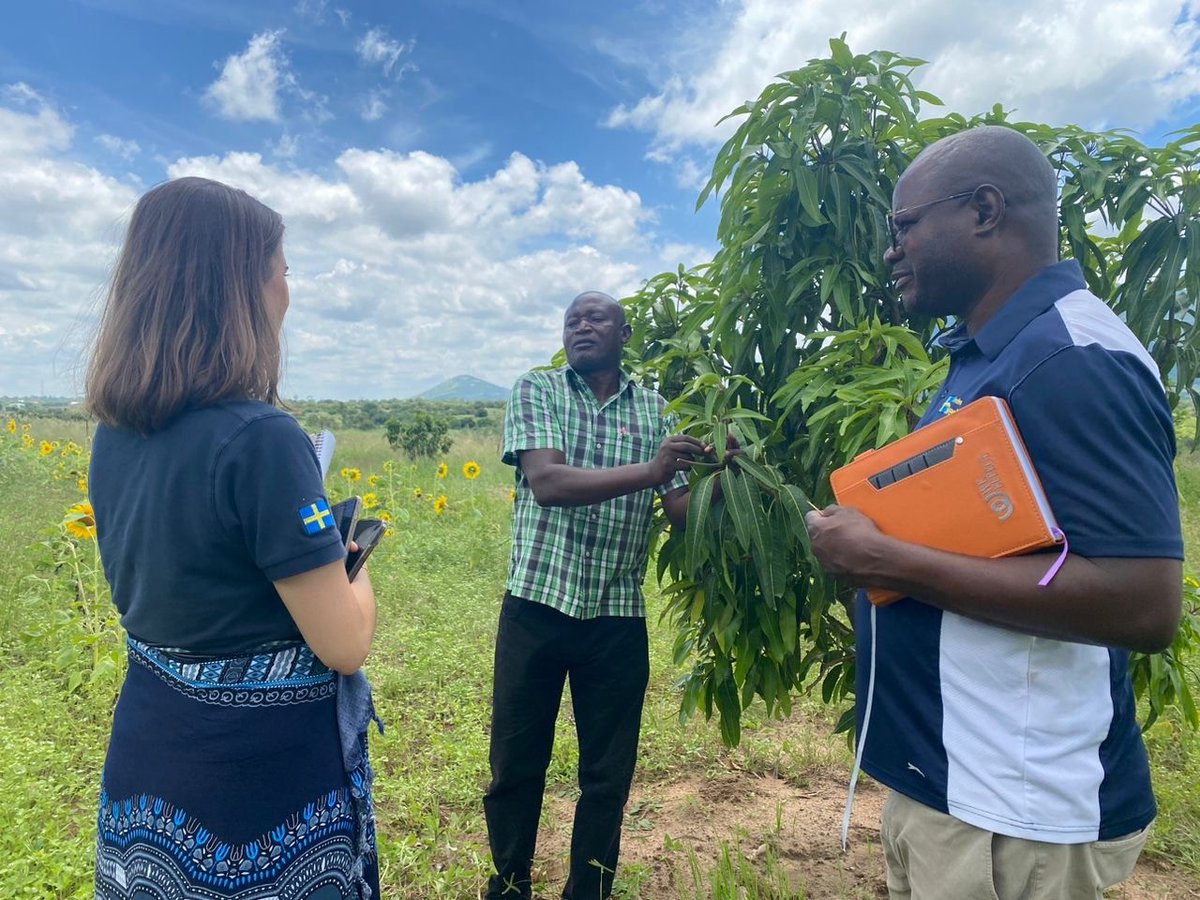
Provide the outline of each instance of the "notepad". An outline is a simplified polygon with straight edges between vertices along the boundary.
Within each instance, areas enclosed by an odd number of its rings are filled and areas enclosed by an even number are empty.
[[[831,474],[831,485],[838,504],[859,509],[884,533],[906,541],[961,554],[993,558],[1009,556],[1062,545],[1064,539],[1007,403],[1000,397],[983,397],[880,449],[867,451]],[[890,603],[904,595],[873,587],[867,595],[875,605]]]
[[[326,477],[332,460],[336,444],[336,440],[332,431],[324,430],[308,434],[318,458],[322,478]]]

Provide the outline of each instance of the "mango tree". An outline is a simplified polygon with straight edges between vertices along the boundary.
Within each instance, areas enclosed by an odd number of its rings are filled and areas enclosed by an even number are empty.
[[[787,713],[796,690],[816,688],[826,703],[842,703],[853,691],[854,652],[849,616],[852,587],[828,580],[809,555],[803,520],[805,510],[831,501],[827,475],[862,450],[907,434],[945,374],[947,361],[930,339],[945,322],[908,319],[882,259],[890,240],[885,217],[896,180],[924,145],[975,124],[1006,124],[1028,135],[1043,148],[1061,177],[1062,250],[1082,263],[1091,290],[1107,300],[1151,350],[1173,406],[1200,404],[1195,385],[1200,363],[1196,315],[1200,289],[1200,125],[1160,148],[1148,147],[1126,134],[1010,121],[999,105],[977,117],[921,115],[940,101],[915,87],[911,75],[923,62],[886,51],[854,55],[842,39],[833,39],[829,56],[777,77],[757,98],[730,113],[743,121],[718,153],[697,205],[720,198],[719,250],[711,264],[660,274],[626,301],[634,327],[630,364],[674,402],[684,428],[722,446],[734,433],[750,452],[723,473],[723,498],[713,503],[714,472],[694,474],[688,531],[666,539],[657,561],[669,600],[665,613],[677,627],[675,662],[692,666],[683,683],[681,715],[719,712],[724,740],[739,742],[741,710],[759,696],[770,714]],[[1195,632],[1189,616],[1174,649],[1158,656],[1134,658],[1135,685],[1149,697],[1151,718],[1175,703],[1194,724],[1197,718],[1180,667]]]

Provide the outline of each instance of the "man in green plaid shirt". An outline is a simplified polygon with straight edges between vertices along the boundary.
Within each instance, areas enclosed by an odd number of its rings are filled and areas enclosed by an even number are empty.
[[[563,338],[568,366],[526,373],[514,385],[504,422],[503,462],[516,467],[512,554],[496,644],[490,762],[493,780],[483,798],[495,873],[488,884],[487,900],[529,898],[537,827],[564,681],[569,678],[578,740],[580,797],[576,806],[565,900],[609,898],[618,857],[621,822],[634,771],[642,707],[649,671],[643,590],[655,496],[675,529],[685,527],[688,501],[687,472],[694,459],[713,450],[689,435],[672,435],[663,397],[634,383],[620,368],[622,351],[631,334],[621,305],[603,293],[579,294],[565,312]]]

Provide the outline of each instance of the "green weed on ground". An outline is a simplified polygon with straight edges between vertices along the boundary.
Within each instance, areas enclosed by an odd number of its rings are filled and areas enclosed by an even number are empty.
[[[460,439],[446,459],[411,463],[393,454],[380,433],[341,432],[329,480],[330,495],[374,494],[372,514],[390,517],[392,532],[372,558],[370,569],[380,602],[379,631],[368,667],[387,734],[372,737],[384,896],[415,900],[475,897],[490,868],[480,799],[486,785],[492,650],[508,557],[512,470],[500,464],[497,436],[474,434]],[[0,540],[9,552],[0,556],[0,659],[0,791],[6,800],[0,831],[0,896],[17,898],[90,898],[95,804],[118,673],[101,664],[116,635],[107,601],[78,608],[78,579],[61,562],[65,511],[82,496],[64,438],[45,432],[60,448],[41,456],[40,432],[32,449],[0,422]],[[670,630],[656,618],[663,602],[653,588],[649,591],[652,676],[645,709],[638,776],[641,785],[666,785],[683,776],[777,778],[800,786],[815,772],[847,773],[849,758],[843,738],[830,735],[837,712],[801,698],[794,717],[812,727],[768,721],[751,709],[738,751],[722,749],[714,722],[679,723]],[[622,865],[616,895],[623,898],[766,898],[802,896],[779,862],[780,840],[770,822],[730,823],[724,840],[707,855],[666,838],[658,862]],[[1200,874],[1200,739],[1168,714],[1148,734],[1161,812],[1150,853]],[[551,797],[573,797],[577,757],[567,695],[548,777]],[[1189,547],[1200,546],[1200,459],[1189,455],[1180,461],[1180,487]],[[647,893],[658,866],[674,866],[675,894]],[[653,790],[648,801],[630,808],[627,831],[654,820]],[[538,886],[548,897],[560,884],[545,876]],[[479,475],[468,479],[463,468],[473,461]],[[860,896],[851,886],[838,896]]]

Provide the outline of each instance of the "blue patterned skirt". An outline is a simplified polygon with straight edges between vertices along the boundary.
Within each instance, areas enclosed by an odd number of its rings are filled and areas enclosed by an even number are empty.
[[[220,897],[241,900],[362,900],[380,897],[369,769],[365,755],[347,772],[337,721],[338,678],[302,644],[291,644],[236,658],[196,659],[129,641],[129,670],[118,702],[104,772],[98,821],[96,900],[206,900]]]

